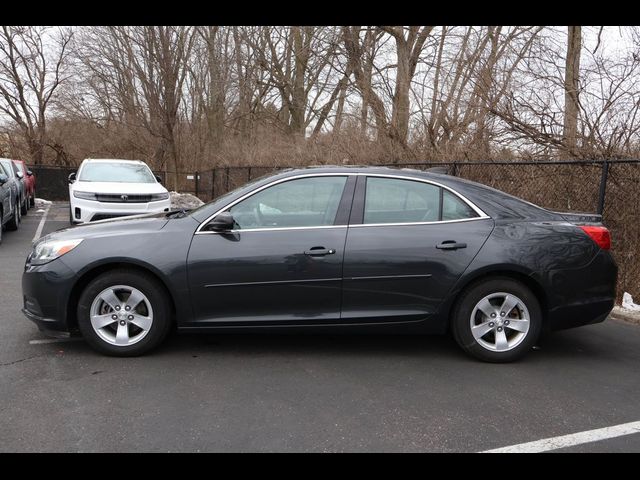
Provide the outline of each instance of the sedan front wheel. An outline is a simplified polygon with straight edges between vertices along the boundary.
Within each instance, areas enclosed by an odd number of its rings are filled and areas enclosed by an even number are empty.
[[[454,308],[452,320],[452,331],[457,342],[466,352],[479,359],[491,362],[509,362],[520,358],[534,346],[539,337],[542,325],[542,314],[538,299],[525,285],[511,278],[494,278],[474,284],[464,291]]]
[[[92,347],[105,354],[116,356],[134,356],[143,354],[157,346],[163,341],[169,331],[171,323],[171,307],[166,290],[155,278],[148,274],[134,270],[121,269],[104,273],[90,282],[80,297],[78,304],[78,326],[83,336]]]

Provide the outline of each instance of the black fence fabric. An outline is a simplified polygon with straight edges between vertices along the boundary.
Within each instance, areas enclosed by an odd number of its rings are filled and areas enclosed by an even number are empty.
[[[605,225],[612,231],[612,252],[619,266],[618,298],[625,291],[640,299],[640,160],[612,160],[607,161],[507,162],[467,162],[394,164],[386,166],[424,170],[432,168],[496,188],[551,210],[571,212],[602,213]],[[200,172],[156,172],[168,189],[193,194],[206,202],[243,185],[247,182],[289,167],[224,166]],[[45,166],[32,166],[37,179],[37,197],[57,201],[68,201],[68,176],[75,168]]]

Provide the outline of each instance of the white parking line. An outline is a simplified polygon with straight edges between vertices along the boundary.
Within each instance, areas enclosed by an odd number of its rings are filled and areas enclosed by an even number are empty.
[[[39,239],[42,231],[51,205],[50,204],[46,206],[46,207],[36,231],[34,236],[32,242],[34,242]]]
[[[640,433],[640,421],[636,421],[619,425],[597,429],[561,436],[553,437],[536,441],[509,446],[482,452],[480,453],[536,453],[588,443],[633,434]]]
[[[60,338],[42,339],[30,340],[28,343],[32,345],[43,344],[70,342],[83,340],[81,338],[77,337],[72,337],[70,338]]]

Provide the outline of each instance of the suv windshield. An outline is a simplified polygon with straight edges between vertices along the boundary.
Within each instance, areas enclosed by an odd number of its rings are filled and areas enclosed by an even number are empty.
[[[0,164],[3,165],[5,172],[6,170],[6,175],[10,178],[16,177],[14,171],[12,167],[12,162],[9,160],[2,160],[1,162],[0,160]]]
[[[109,182],[132,183],[156,183],[156,179],[148,167],[143,164],[138,164],[115,162],[92,162],[84,165],[80,173],[79,181],[92,182]]]

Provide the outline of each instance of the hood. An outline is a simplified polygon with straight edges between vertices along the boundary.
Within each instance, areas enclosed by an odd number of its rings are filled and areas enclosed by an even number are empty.
[[[94,193],[119,194],[145,194],[164,193],[168,190],[159,183],[137,183],[115,182],[95,182],[77,181],[72,184],[72,189],[75,191],[82,191]]]
[[[158,213],[128,216],[88,223],[55,231],[38,240],[38,242],[48,239],[85,238],[130,235],[136,235],[159,230],[163,228],[169,220],[165,212]]]

